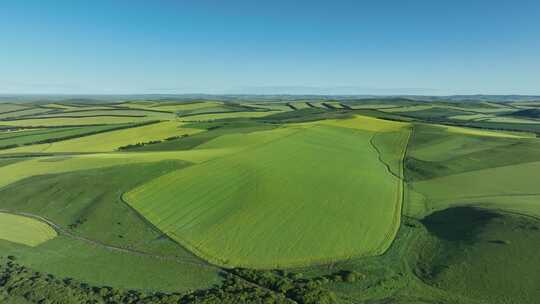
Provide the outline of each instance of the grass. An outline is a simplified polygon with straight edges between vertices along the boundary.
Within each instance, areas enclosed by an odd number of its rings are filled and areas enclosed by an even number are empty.
[[[427,283],[433,286],[481,303],[534,303],[540,296],[540,292],[536,282],[540,281],[540,274],[536,269],[540,259],[537,253],[540,248],[540,223],[535,219],[504,213],[495,213],[481,209],[469,208],[454,208],[435,213],[423,221],[431,235],[428,243],[424,246],[417,270],[418,275]]]
[[[149,256],[142,256],[128,252],[116,251],[62,235],[56,239],[40,246],[40,250],[30,251],[0,242],[2,254],[13,254],[30,266],[63,277],[72,277],[98,284],[144,289],[179,290],[205,287],[218,282],[217,270],[197,265],[204,263],[174,242],[164,236],[119,199],[122,192],[166,173],[186,167],[189,163],[176,161],[162,161],[162,162],[127,165],[50,175],[36,176],[19,182],[2,189],[0,195],[3,199],[0,203],[0,209],[35,214],[49,219],[75,235],[105,244],[139,252],[147,252]],[[168,256],[173,260],[164,260],[150,255]],[[185,262],[177,262],[173,259],[177,259]]]
[[[206,131],[202,132],[196,133],[186,137],[181,137],[176,139],[164,141],[158,144],[148,145],[134,149],[133,151],[169,151],[188,150],[197,148],[205,143],[224,135],[239,134],[239,135],[268,130],[276,128],[277,126],[271,124],[267,124],[251,121],[227,121],[225,122],[218,122],[198,124],[188,124],[184,127],[195,128],[195,129],[199,128]]]
[[[255,103],[247,102],[241,104],[242,106],[251,107],[255,109],[261,110],[280,111],[289,111],[293,110],[290,107],[283,103]]]
[[[486,122],[505,123],[528,124],[540,124],[540,121],[531,119],[521,118],[502,116],[495,116],[497,117],[487,118],[485,120]]]
[[[528,163],[490,168],[455,174],[412,183],[409,185],[412,191],[419,193],[424,198],[423,200],[426,210],[422,212],[444,209],[450,206],[461,205],[474,205],[482,200],[482,206],[489,206],[489,198],[506,197],[507,203],[502,205],[498,204],[494,206],[498,209],[502,209],[514,211],[528,212],[532,211],[528,205],[522,210],[520,204],[513,203],[513,197],[518,197],[522,195],[526,195],[531,196],[540,195],[536,178],[537,173],[540,168],[540,162],[531,162]],[[534,211],[534,215],[540,215],[540,203]]]
[[[128,126],[129,124],[121,125],[88,126],[84,127],[51,128],[37,129],[29,129],[13,132],[4,132],[0,133],[0,148],[15,145],[26,145],[43,141],[48,140],[60,139],[75,136],[83,136],[90,133],[101,132],[120,127]]]
[[[517,110],[509,106],[471,101],[421,103],[408,99],[343,100],[351,108],[335,109],[325,107],[320,100],[313,101],[314,109],[301,101],[290,101],[297,109],[285,108],[286,100],[274,104],[255,101],[250,106],[282,111],[250,112],[245,101],[231,102],[209,101],[185,102],[168,100],[119,103],[114,110],[80,104],[39,107],[30,104],[7,116],[56,110],[56,115],[138,114],[168,117],[169,121],[150,126],[122,130],[54,143],[17,148],[18,155],[5,154],[0,160],[0,209],[46,216],[67,231],[35,247],[0,239],[0,262],[10,255],[32,270],[21,281],[41,271],[41,284],[53,292],[55,282],[72,277],[95,286],[184,292],[220,284],[219,269],[207,265],[201,258],[225,267],[281,268],[279,271],[263,271],[263,286],[268,274],[285,277],[302,273],[304,282],[333,273],[355,273],[356,279],[348,282],[344,276],[323,285],[337,296],[337,303],[396,303],[517,304],[538,302],[538,259],[540,200],[537,183],[540,166],[540,141],[533,135],[540,132],[540,125],[506,114]],[[36,119],[30,116],[22,120],[0,121],[0,125],[25,121],[56,123],[69,121],[72,127],[48,129],[20,129],[0,132],[0,141],[52,136],[56,132],[111,127],[80,126],[102,121],[105,117],[56,118]],[[188,129],[190,135],[121,152],[115,151],[119,146],[185,134]],[[181,119],[212,117],[187,123],[169,119],[176,113],[187,115]],[[210,290],[226,294],[232,288],[228,284]],[[6,302],[5,288],[0,285],[0,302]],[[246,115],[270,115],[263,117],[240,117]],[[0,104],[0,113],[10,108]],[[207,114],[216,110],[234,112]],[[324,102],[339,107],[335,101]]]
[[[140,117],[151,117],[157,120],[171,119],[175,117],[172,113],[152,112],[154,111],[123,109],[112,109],[104,109],[96,110],[80,109],[66,110],[62,112],[58,113],[49,113],[38,115],[34,115],[33,118],[55,118],[73,117],[77,118],[110,116],[115,117],[131,117],[135,118]]]
[[[155,120],[151,117],[125,117],[103,116],[98,117],[90,117],[54,118],[32,119],[33,118],[4,121],[0,121],[0,126],[30,127],[40,127],[63,126],[72,126],[93,125],[114,124],[118,124],[138,122]]]
[[[166,253],[174,252],[178,248],[167,249],[167,239],[159,239],[160,234],[143,222],[139,216],[119,199],[122,193],[147,181],[173,171],[189,166],[189,162],[175,161],[161,161],[161,162],[114,166],[112,167],[36,176],[20,181],[0,190],[0,195],[4,198],[0,204],[0,209],[41,215],[73,233],[108,244],[128,248],[158,252],[160,247]],[[64,191],[71,188],[73,191]]]
[[[228,113],[224,113],[204,114],[192,115],[183,117],[179,117],[181,121],[191,122],[202,121],[209,121],[226,119],[237,118],[252,118],[263,117],[277,113],[275,112],[269,111],[259,112],[252,111],[252,112],[232,112]]]
[[[404,115],[410,117],[422,119],[437,119],[460,115],[465,115],[471,112],[457,109],[437,107],[428,108],[414,111],[405,111],[401,113]]]
[[[384,252],[392,242],[399,220],[401,180],[392,175],[380,160],[377,151],[370,143],[373,132],[342,127],[315,125],[253,133],[257,140],[241,152],[165,175],[131,191],[125,195],[127,201],[160,229],[206,259],[223,266],[282,267],[327,262],[356,256],[375,255]],[[248,146],[249,136],[238,138],[232,135],[218,138],[202,146]],[[393,147],[398,155],[404,147]],[[266,141],[258,133],[267,133]],[[383,150],[391,147],[378,147]]]
[[[533,203],[537,193],[535,178],[540,162],[540,157],[537,152],[540,147],[540,142],[535,138],[520,137],[516,134],[479,130],[473,130],[461,128],[417,125],[411,142],[407,159],[407,173],[409,178],[406,214],[418,217],[424,216],[432,212],[453,206],[468,205],[482,206],[488,208],[522,212],[535,215],[540,213],[540,206]]]
[[[206,108],[215,107],[223,105],[223,102],[213,101],[187,102],[162,102],[134,102],[124,103],[120,105],[125,106],[132,108],[152,109],[155,110],[175,112],[183,111],[187,111]]]
[[[12,112],[13,111],[23,110],[27,108],[27,106],[17,104],[9,103],[4,103],[0,102],[0,113]]]
[[[24,216],[11,214],[0,212],[0,239],[16,243],[34,247],[43,243],[56,237],[56,231],[48,225],[38,220]]]
[[[108,250],[82,241],[70,239],[64,236],[58,237],[30,250],[7,242],[0,241],[0,250],[3,254],[16,256],[18,261],[38,271],[49,273],[61,278],[73,278],[100,286],[109,286],[117,288],[169,291],[186,291],[207,288],[219,282],[220,278],[216,270],[198,266],[190,263],[182,263],[174,261]]]
[[[198,129],[182,128],[182,124],[174,121],[167,121],[154,124],[108,132],[57,142],[50,144],[44,144],[7,150],[3,153],[35,153],[81,152],[110,152],[127,145],[156,140],[160,140],[171,137],[200,132]]]
[[[111,153],[89,154],[66,156],[53,156],[32,158],[0,167],[0,188],[20,180],[33,176],[59,173],[98,168],[105,168],[120,165],[162,161],[163,160],[182,160],[195,163],[204,161],[231,153],[235,153],[235,149],[201,149],[192,151],[133,153]]]
[[[522,132],[511,132],[484,130],[480,129],[468,128],[452,126],[444,126],[447,132],[452,133],[456,133],[476,136],[489,137],[512,138],[528,138],[535,137],[534,134]]]
[[[368,131],[371,132],[390,132],[399,131],[411,125],[407,123],[384,120],[372,117],[361,115],[356,115],[353,119],[333,120],[327,120],[321,124],[328,125],[349,128]]]
[[[37,107],[33,108],[24,108],[11,112],[4,113],[0,113],[0,119],[11,119],[23,116],[31,116],[49,112],[53,109],[50,109]],[[3,124],[3,121],[0,121],[0,124]]]

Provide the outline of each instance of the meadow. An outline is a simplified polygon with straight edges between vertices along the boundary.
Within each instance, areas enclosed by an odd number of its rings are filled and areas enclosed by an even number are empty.
[[[254,97],[253,102],[246,97],[206,99],[132,99],[112,102],[63,101],[0,103],[0,302],[5,303],[271,303],[402,303],[509,304],[536,303],[540,244],[540,193],[538,189],[540,166],[540,122],[537,116],[538,102],[393,98],[358,98]]]

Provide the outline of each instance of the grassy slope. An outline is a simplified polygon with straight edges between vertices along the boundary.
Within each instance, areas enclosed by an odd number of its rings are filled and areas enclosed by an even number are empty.
[[[141,164],[34,177],[9,186],[0,191],[0,196],[4,198],[0,203],[0,208],[12,211],[26,212],[46,217],[76,235],[109,245],[178,259],[188,262],[182,263],[109,250],[105,248],[63,236],[30,250],[0,241],[0,247],[5,254],[12,252],[32,267],[61,276],[73,277],[94,283],[125,287],[147,289],[184,290],[188,288],[199,288],[207,286],[217,281],[216,270],[191,264],[200,263],[198,259],[145,222],[139,215],[120,200],[121,193],[148,180],[186,166],[184,162],[165,161],[151,164]]]
[[[416,272],[427,283],[435,287],[484,303],[499,304],[536,303],[540,295],[538,285],[540,274],[537,270],[540,261],[540,257],[537,253],[540,248],[540,222],[530,218],[509,214],[494,213],[484,210],[469,208],[456,208],[434,213],[423,221],[430,233],[422,249]]]
[[[495,221],[485,226],[479,235],[480,243],[450,244],[433,233],[408,223],[401,227],[400,234],[388,252],[382,256],[356,259],[340,263],[305,269],[306,274],[313,272],[327,273],[327,267],[357,270],[366,276],[354,284],[333,283],[332,289],[338,294],[341,303],[356,303],[363,300],[373,303],[483,303],[536,303],[535,284],[539,280],[535,276],[538,263],[533,245],[538,243],[534,222],[513,219],[505,216],[503,221]],[[22,246],[0,241],[0,250],[6,254],[14,252],[26,263],[32,263],[44,272],[50,269],[60,276],[80,275],[100,284],[107,282],[118,286],[165,289],[169,290],[200,285],[213,276],[206,277],[204,271],[199,278],[190,278],[185,272],[198,273],[199,269],[180,267],[174,263],[168,263],[101,250],[93,246],[65,241],[63,237],[59,237],[31,251]],[[407,171],[408,179],[413,182],[428,181],[433,178],[449,178],[453,175],[470,173],[474,171],[538,161],[538,147],[535,139],[486,136],[444,131],[439,127],[436,131],[416,131],[410,147],[410,156],[417,157],[415,166],[421,170]],[[527,206],[534,212],[537,208],[538,196],[483,197],[475,200],[475,204]],[[247,139],[245,135],[239,135],[231,142],[220,136],[202,140],[201,148],[235,147],[255,145],[267,140]],[[424,270],[440,270],[437,275],[421,281],[411,272],[418,261]],[[390,133],[375,136],[373,141],[376,146],[389,144],[395,139]],[[481,124],[498,128],[516,129],[521,126],[506,124]],[[395,154],[382,155],[382,161],[389,163],[395,160]],[[425,215],[425,209],[405,208],[419,216]],[[162,278],[146,275],[161,267]],[[458,219],[448,224],[450,228],[462,227]],[[1,172],[10,175],[19,170],[12,168],[11,173]],[[485,184],[483,189],[491,189],[491,185]],[[531,126],[523,126],[523,130],[530,130]],[[469,179],[469,184],[478,181]],[[187,144],[186,149],[193,148]]]
[[[427,229],[415,228],[417,235],[415,257],[411,265],[416,275],[429,285],[420,288],[416,294],[440,293],[438,302],[447,303],[536,303],[539,295],[537,285],[538,277],[537,266],[540,262],[535,253],[539,238],[540,223],[532,218],[504,213],[499,210],[517,211],[525,214],[540,215],[539,195],[527,195],[537,193],[537,183],[540,142],[534,138],[507,136],[516,134],[502,133],[498,136],[476,132],[455,132],[460,130],[424,125],[417,125],[411,141],[406,165],[409,190],[405,208],[407,215],[424,218],[423,223]],[[487,208],[490,211],[458,206],[469,205]],[[446,209],[455,206],[459,208]]]
[[[369,143],[374,133],[358,128],[312,125],[290,128],[266,132],[272,139],[263,144],[254,144],[254,148],[164,176],[128,193],[125,198],[138,210],[161,229],[212,262],[227,265],[248,265],[254,267],[269,267],[316,263],[355,256],[383,253],[392,240],[398,220],[394,215],[402,199],[397,194],[401,182],[389,173],[379,160],[377,151]],[[246,136],[224,136],[202,146],[246,146]],[[357,219],[359,214],[366,215],[362,220]]]
[[[5,213],[0,212],[0,239],[30,246],[36,246],[56,237],[56,233],[54,229],[48,225],[35,219],[22,216]]]
[[[417,125],[407,160],[407,165],[414,182],[409,183],[409,202],[407,214],[417,216],[423,216],[430,212],[456,205],[476,205],[514,211],[520,211],[532,214],[540,214],[540,204],[534,204],[538,194],[536,179],[538,175],[540,143],[536,138],[521,138],[507,135],[513,134],[501,133],[500,137],[493,136],[494,131],[484,134],[480,132],[458,132],[453,128],[443,128],[425,125]]]

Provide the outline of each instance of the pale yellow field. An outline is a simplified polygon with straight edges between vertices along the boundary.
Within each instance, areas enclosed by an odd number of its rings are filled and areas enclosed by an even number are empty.
[[[492,117],[482,121],[496,122],[505,123],[517,123],[532,124],[536,124],[540,123],[540,120],[524,119],[520,118],[508,117]]]
[[[327,120],[320,122],[320,124],[329,125],[340,127],[350,128],[375,132],[389,132],[398,131],[411,125],[408,123],[398,122],[379,119],[371,117],[358,115],[351,119],[331,120]]]
[[[396,105],[388,104],[351,104],[350,107],[354,109],[387,109],[396,107]]]
[[[458,133],[471,135],[491,137],[519,138],[532,138],[536,136],[532,133],[518,132],[512,132],[504,131],[506,132],[498,131],[493,131],[471,128],[460,127],[450,126],[440,126],[448,132],[453,133]]]
[[[0,212],[0,239],[6,240],[12,242],[32,246],[36,246],[56,237],[57,235],[56,231],[48,225],[38,220],[32,218]]]
[[[182,123],[171,121],[167,121],[154,124],[108,132],[52,143],[41,144],[0,151],[0,153],[39,153],[46,152],[50,153],[55,152],[110,152],[127,145],[165,139],[174,136],[180,136],[186,134],[193,134],[203,131],[199,129],[182,128]]]
[[[0,188],[28,177],[39,175],[67,172],[87,169],[102,168],[120,165],[138,163],[153,162],[165,160],[182,160],[197,163],[201,162],[235,152],[235,149],[227,148],[220,149],[203,149],[180,151],[164,152],[114,153],[105,153],[69,156],[61,156],[32,158],[28,160],[0,167]]]
[[[178,103],[160,103],[148,101],[149,102],[136,102],[124,103],[120,105],[135,109],[147,109],[165,111],[173,112],[200,109],[219,106],[223,105],[223,102],[212,101],[192,103],[184,103],[186,104]]]
[[[493,117],[492,115],[486,114],[467,114],[463,115],[458,115],[449,117],[450,119],[465,120],[473,120],[484,119]]]
[[[64,126],[87,125],[110,124],[115,124],[136,122],[140,122],[154,120],[156,119],[152,117],[112,117],[102,116],[100,117],[64,118],[29,119],[25,119],[9,121],[1,121],[0,125],[9,126]]]
[[[391,112],[403,112],[416,111],[425,110],[433,108],[433,106],[431,105],[417,105],[413,106],[407,106],[395,108],[381,109],[381,111],[393,113]]]
[[[304,102],[291,102],[291,106],[292,104],[295,108],[300,109],[304,109],[311,108]]]
[[[245,118],[250,117],[262,117],[274,114],[279,113],[278,111],[270,111],[266,112],[235,112],[225,113],[207,114],[203,114],[184,117],[180,118],[181,121],[191,122],[198,121],[210,121],[219,119],[234,118],[241,117]]]

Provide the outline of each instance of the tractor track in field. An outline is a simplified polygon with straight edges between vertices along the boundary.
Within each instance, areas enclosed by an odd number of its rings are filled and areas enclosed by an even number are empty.
[[[232,272],[227,269],[207,263],[199,262],[194,261],[177,257],[166,256],[112,245],[77,235],[62,227],[61,225],[57,224],[51,220],[42,216],[26,212],[21,212],[4,209],[0,209],[0,213],[4,213],[28,217],[45,223],[50,226],[59,234],[75,240],[80,241],[96,246],[100,247],[106,250],[124,253],[167,261],[185,264],[190,264],[220,271],[232,275],[242,281],[247,285],[258,288],[289,300],[293,304],[297,303],[296,301],[288,297],[284,294],[256,283]]]

